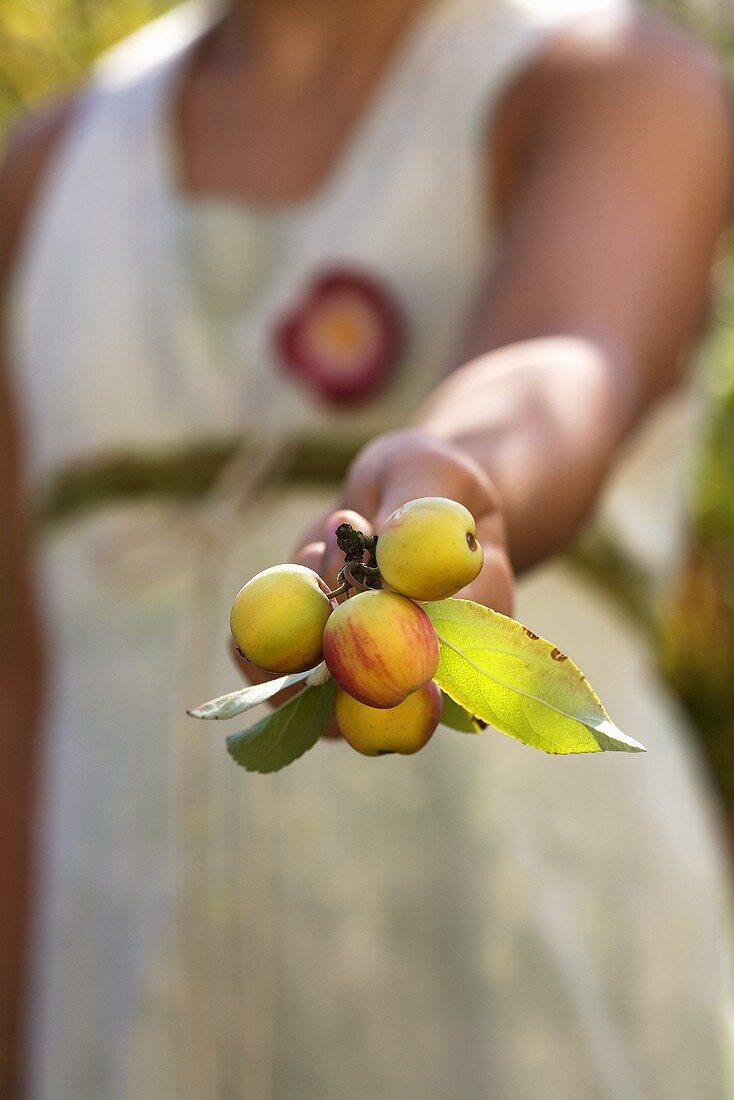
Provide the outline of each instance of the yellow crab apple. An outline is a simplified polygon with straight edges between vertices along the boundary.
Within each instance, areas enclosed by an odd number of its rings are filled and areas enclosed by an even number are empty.
[[[336,720],[341,735],[356,751],[368,756],[376,756],[390,753],[412,754],[424,747],[433,734],[440,720],[442,705],[441,691],[435,681],[430,681],[393,708],[375,708],[361,703],[343,690],[337,690],[335,706]]]
[[[326,585],[316,572],[304,566],[290,564],[271,567],[259,573],[244,585],[233,602],[230,617],[231,631],[238,649],[247,660],[264,671],[281,674],[299,672],[312,668],[322,660],[324,629],[335,604],[329,597]]]
[[[418,601],[440,600],[452,596],[476,578],[483,566],[483,550],[476,536],[476,523],[470,512],[458,502],[443,497],[425,497],[407,502],[390,515],[379,532],[376,551],[377,564],[384,580],[395,591]]]
[[[384,708],[395,707],[408,696],[433,678],[437,670],[439,658],[438,640],[432,622],[416,603],[394,592],[370,590],[349,598],[336,609],[328,620],[324,633],[323,651],[328,668],[339,685],[354,698],[371,707]]]

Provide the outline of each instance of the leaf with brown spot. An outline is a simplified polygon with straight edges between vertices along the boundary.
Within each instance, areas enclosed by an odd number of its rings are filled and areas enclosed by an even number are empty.
[[[605,751],[642,752],[644,747],[615,726],[588,682],[576,665],[551,643],[541,638],[531,638],[522,623],[467,600],[449,599],[422,605],[436,628],[440,644],[440,663],[435,679],[443,691],[466,711],[527,745],[554,754],[587,753]]]

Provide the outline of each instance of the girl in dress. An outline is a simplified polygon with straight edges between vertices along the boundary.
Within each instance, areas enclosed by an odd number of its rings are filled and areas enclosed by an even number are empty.
[[[77,100],[29,125],[9,153],[0,185],[0,250],[5,302],[2,391],[4,825],[0,831],[8,907],[1,939],[6,1087],[20,1090],[21,1006],[25,1005],[26,1091],[37,1100],[487,1098],[494,1100],[720,1100],[733,1094],[727,1077],[729,937],[721,851],[688,734],[632,629],[599,592],[554,560],[596,503],[601,522],[659,570],[670,564],[679,505],[680,420],[670,402],[621,464],[622,443],[676,379],[678,360],[701,320],[732,178],[729,120],[720,76],[705,53],[665,25],[640,19],[623,0],[375,0],[367,6],[321,0],[231,0],[225,7],[184,4],[106,56]],[[236,770],[215,733],[186,719],[185,708],[235,685],[225,642],[228,602],[256,570],[293,556],[331,574],[335,522],[347,508],[372,525],[402,501],[428,493],[460,499],[477,516],[487,565],[468,595],[510,611],[514,575],[543,563],[518,589],[514,614],[577,658],[625,731],[647,744],[648,755],[554,760],[489,731],[479,739],[440,731],[419,757],[374,763],[335,744],[318,745],[297,767],[266,779]]]

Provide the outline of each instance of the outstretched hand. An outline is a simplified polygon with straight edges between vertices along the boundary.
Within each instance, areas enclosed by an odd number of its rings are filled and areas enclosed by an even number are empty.
[[[391,512],[409,500],[429,496],[446,497],[465,505],[476,519],[478,539],[484,550],[484,565],[478,577],[457,595],[486,605],[506,614],[511,614],[513,599],[513,573],[508,557],[503,517],[496,490],[482,468],[460,449],[417,430],[403,430],[380,436],[363,449],[350,467],[337,506],[318,519],[305,535],[293,561],[312,567],[331,585],[335,585],[337,574],[343,563],[343,554],[338,550],[334,532],[340,523],[347,522],[367,534],[377,533]]]
[[[337,548],[335,532],[339,524],[346,522],[366,534],[378,533],[385,520],[396,508],[410,500],[427,496],[447,497],[464,505],[474,516],[477,526],[477,537],[483,548],[484,564],[479,576],[457,595],[485,605],[505,614],[512,614],[514,578],[507,550],[505,527],[498,495],[491,481],[480,466],[460,449],[417,430],[405,430],[382,435],[367,445],[357,456],[349,470],[336,506],[317,519],[303,537],[291,560],[314,569],[332,588],[337,586],[337,575],[344,562],[344,554]],[[239,657],[233,649],[238,665],[252,683],[261,683],[272,677]],[[290,689],[271,700],[278,705],[285,701],[296,689]]]

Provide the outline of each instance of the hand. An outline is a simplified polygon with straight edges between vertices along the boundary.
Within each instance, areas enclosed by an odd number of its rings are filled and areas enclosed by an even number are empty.
[[[292,561],[314,568],[333,588],[337,583],[337,575],[343,563],[343,555],[336,546],[335,531],[339,523],[346,522],[368,534],[378,531],[391,512],[407,501],[422,496],[442,496],[459,501],[467,507],[477,521],[477,535],[484,552],[484,564],[480,575],[458,595],[486,605],[508,615],[512,612],[514,578],[507,551],[503,518],[497,494],[491,481],[476,462],[458,448],[416,430],[404,430],[380,436],[361,451],[349,470],[337,506],[318,519],[306,534]],[[261,683],[273,677],[244,661],[233,648],[232,652],[238,667],[252,683]],[[271,702],[278,706],[296,692],[297,688],[279,694]],[[333,736],[337,731],[333,728],[328,732]]]
[[[334,531],[340,522],[348,522],[366,533],[377,532],[392,511],[409,500],[424,496],[443,496],[463,503],[476,518],[478,538],[484,549],[484,566],[479,576],[458,595],[482,603],[506,614],[512,611],[514,579],[508,555],[503,517],[497,493],[490,479],[479,465],[459,448],[417,430],[402,430],[380,436],[361,451],[348,472],[338,506],[319,519],[306,534],[293,560],[314,569],[333,587],[344,558],[336,546]]]

